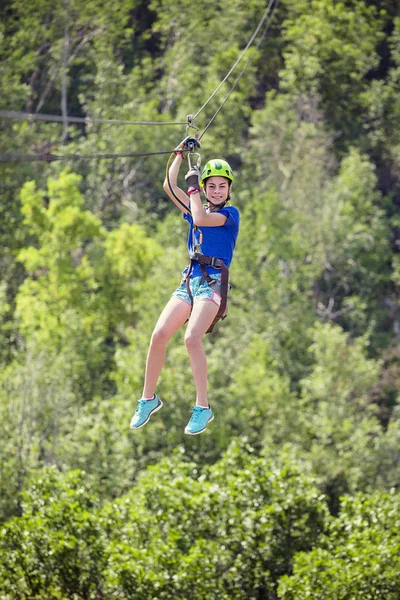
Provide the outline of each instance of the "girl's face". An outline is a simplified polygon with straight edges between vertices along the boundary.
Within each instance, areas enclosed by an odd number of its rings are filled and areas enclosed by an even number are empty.
[[[205,183],[205,190],[207,199],[215,205],[223,204],[227,200],[229,193],[229,181],[227,178],[220,176],[212,176],[207,179]]]

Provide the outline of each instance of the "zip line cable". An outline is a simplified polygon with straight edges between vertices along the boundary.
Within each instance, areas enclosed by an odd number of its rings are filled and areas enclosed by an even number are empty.
[[[125,125],[187,125],[187,122],[155,121],[137,121],[108,119],[93,119],[89,117],[65,117],[57,115],[52,115],[37,113],[27,113],[15,111],[0,110],[0,118],[21,119],[31,121],[38,120],[52,122],[65,122],[77,124],[102,124]]]
[[[254,57],[256,52],[259,48],[267,33],[275,12],[279,4],[280,0],[276,0],[277,1],[274,7],[267,22],[260,38],[252,53],[249,57],[228,93],[227,95],[217,110],[214,114],[205,128],[199,137],[200,141],[217,116],[227,101],[239,82],[248,66],[250,65]],[[271,0],[274,2],[275,0]]]
[[[110,153],[98,154],[80,154],[58,155],[49,154],[45,155],[28,155],[6,154],[0,154],[0,162],[26,162],[45,161],[50,162],[62,160],[75,160],[98,159],[110,159],[128,157],[126,158],[135,157],[144,157],[158,155],[172,154],[175,150],[169,150],[167,151],[161,151],[137,153],[120,153],[114,154]]]
[[[259,40],[225,98],[200,135],[199,140],[203,137],[227,101],[242,77],[246,69],[251,63],[256,52],[259,48],[267,33],[280,0],[269,0],[268,5],[261,19],[246,46],[227,74],[207,100],[191,119],[191,124],[216,94],[232,73],[250,47],[268,16],[269,17]],[[28,113],[14,111],[0,110],[0,118],[49,121],[50,122],[65,122],[81,124],[99,123],[117,125],[188,125],[188,122],[155,121],[127,121],[112,119],[97,119],[52,115]],[[76,160],[144,157],[169,154],[174,151],[156,151],[154,152],[132,153],[119,153],[52,155],[54,154],[37,155],[0,154],[0,162],[25,162],[44,161],[51,162],[59,160]]]
[[[268,15],[272,5],[273,5],[275,0],[270,0],[268,5],[264,13],[253,34],[249,40],[246,46],[224,78],[217,87],[211,95],[203,105],[196,113],[192,118],[194,120],[202,111],[205,108],[221,87],[227,80],[247,51],[252,44],[263,24]]]
[[[18,111],[0,110],[0,118],[17,119],[32,121],[39,120],[43,121],[79,124],[103,124],[126,125],[186,125],[188,122],[154,121],[139,121],[108,119],[99,119],[87,117],[78,117],[55,115],[36,113],[29,113]],[[268,15],[275,0],[269,0],[269,3],[261,19],[246,46],[237,59],[229,71],[208,99],[192,118],[194,120],[208,104],[227,80],[252,44]]]

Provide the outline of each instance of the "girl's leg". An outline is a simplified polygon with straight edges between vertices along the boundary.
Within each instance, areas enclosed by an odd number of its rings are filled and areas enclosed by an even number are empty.
[[[219,309],[218,305],[209,300],[200,300],[195,302],[185,335],[185,343],[190,357],[191,367],[195,383],[197,395],[196,400],[196,405],[204,407],[208,407],[207,390],[207,362],[203,346],[202,340],[205,334],[215,317]]]
[[[158,380],[165,361],[166,347],[169,340],[176,331],[185,323],[189,316],[190,312],[190,305],[183,300],[176,297],[172,297],[165,307],[160,316],[153,332],[149,348],[146,365],[145,379],[142,398],[147,399],[153,398]]]

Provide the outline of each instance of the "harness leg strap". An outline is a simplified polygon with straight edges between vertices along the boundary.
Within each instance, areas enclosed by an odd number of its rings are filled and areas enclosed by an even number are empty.
[[[190,275],[192,270],[193,264],[193,260],[191,260],[186,274],[185,277],[185,283],[188,295],[190,299],[191,303],[191,312],[193,308],[194,301],[192,293],[190,287]]]
[[[228,291],[229,277],[229,271],[227,267],[222,263],[221,270],[221,289],[220,287],[221,295],[221,303],[218,311],[213,321],[208,329],[206,333],[212,332],[215,325],[219,320],[224,318],[227,304]]]

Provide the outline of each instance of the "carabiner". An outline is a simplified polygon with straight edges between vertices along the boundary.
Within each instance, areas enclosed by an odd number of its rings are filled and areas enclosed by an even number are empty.
[[[189,167],[189,170],[192,169],[193,164],[192,166],[191,157],[193,156],[198,156],[196,164],[197,168],[200,168],[201,162],[201,156],[199,153],[195,152],[191,152],[189,151],[187,155]]]

